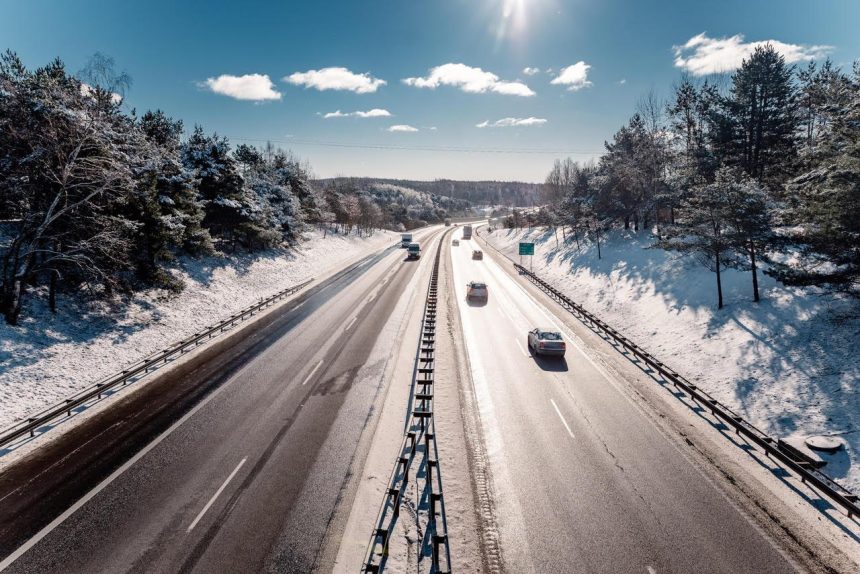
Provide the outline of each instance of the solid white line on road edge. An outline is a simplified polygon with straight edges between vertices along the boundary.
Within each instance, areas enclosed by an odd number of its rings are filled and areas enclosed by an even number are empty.
[[[247,456],[240,461],[240,462],[208,502],[203,508],[188,528],[187,533],[191,532],[218,497],[238,472],[247,460]]]
[[[306,384],[312,377],[320,367],[323,364],[323,360],[320,360],[312,370],[306,377],[304,381],[302,382],[302,386],[306,385]]]
[[[0,573],[7,568],[25,553],[34,546],[93,498],[147,454],[179,427],[228,387],[227,383],[218,388],[135,455],[59,516],[41,530],[15,551],[0,562]]]
[[[356,321],[357,320],[357,316],[354,316],[349,322],[344,329],[344,331],[348,331]]]
[[[565,427],[567,431],[572,438],[576,438],[575,437],[570,428],[567,422],[564,418],[561,412],[553,399],[550,400],[554,408]]]
[[[302,301],[302,302],[298,304],[293,307],[293,310],[295,310],[303,306],[306,302],[307,301]]]
[[[531,354],[526,351],[523,347],[519,340],[520,339],[515,338],[515,343],[516,341],[517,345],[521,351],[526,357],[530,358]]]

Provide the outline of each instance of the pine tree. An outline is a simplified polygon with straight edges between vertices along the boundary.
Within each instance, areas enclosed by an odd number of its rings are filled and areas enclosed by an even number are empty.
[[[717,175],[717,181],[723,185],[727,195],[726,218],[727,222],[726,239],[737,255],[736,262],[737,267],[749,270],[751,274],[754,301],[758,302],[760,298],[758,279],[758,271],[765,248],[772,244],[774,236],[771,218],[771,201],[765,189],[757,182],[735,169],[723,168]]]
[[[135,174],[138,185],[129,202],[130,217],[140,222],[135,259],[138,276],[144,282],[175,288],[181,287],[164,269],[162,264],[172,260],[177,252],[195,255],[210,253],[213,249],[210,235],[202,225],[204,214],[201,203],[197,199],[196,182],[191,173],[183,167],[179,153],[182,122],[173,120],[158,110],[154,112],[146,112],[137,124],[136,147],[139,151]]]
[[[195,126],[193,133],[183,145],[181,150],[183,164],[195,177],[198,182],[197,193],[204,210],[203,225],[213,237],[230,246],[232,251],[237,243],[243,243],[249,248],[257,242],[255,219],[260,206],[254,205],[246,191],[243,179],[239,173],[237,164],[230,152],[229,142],[216,134],[208,137],[200,126]]]
[[[789,245],[799,249],[800,260],[792,263],[781,262],[773,265],[771,273],[784,282],[795,285],[816,285],[829,287],[860,298],[860,70],[855,64],[855,73],[851,81],[841,83],[842,87],[832,97],[845,105],[833,106],[826,137],[822,142],[814,164],[809,170],[792,180],[789,187],[793,203],[787,216],[796,224],[791,227],[786,239]]]
[[[713,183],[701,183],[693,187],[681,206],[676,224],[665,228],[664,235],[658,243],[659,247],[692,255],[705,267],[716,275],[718,308],[723,309],[722,271],[737,264],[727,234],[729,224],[728,217],[730,198],[729,189],[733,181],[725,179],[728,172],[720,170]]]
[[[723,100],[723,116],[716,115],[714,132],[718,137],[715,143],[724,159],[725,163],[738,166],[750,176],[772,190],[779,190],[792,173],[797,152],[796,139],[799,127],[796,90],[792,77],[793,69],[785,63],[784,57],[770,44],[762,47],[757,47],[753,53],[732,76],[731,94]]]

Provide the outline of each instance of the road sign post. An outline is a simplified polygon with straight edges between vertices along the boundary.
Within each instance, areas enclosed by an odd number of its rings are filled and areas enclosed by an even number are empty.
[[[534,243],[528,242],[520,242],[519,246],[520,264],[522,264],[522,255],[528,255],[532,257],[530,261],[530,269],[533,268],[532,264],[534,253]]]

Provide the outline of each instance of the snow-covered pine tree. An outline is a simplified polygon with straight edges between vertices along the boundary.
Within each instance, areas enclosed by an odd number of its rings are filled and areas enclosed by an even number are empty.
[[[164,263],[172,260],[177,252],[199,255],[213,252],[212,242],[208,232],[202,225],[204,214],[202,206],[197,197],[196,182],[191,173],[182,164],[179,154],[182,122],[168,117],[161,110],[145,113],[136,124],[136,148],[139,152],[135,166],[136,189],[129,201],[130,216],[141,223],[137,236],[138,247],[135,251],[135,262],[139,278],[146,283],[175,289],[181,287],[163,268]]]
[[[781,281],[795,285],[815,285],[828,287],[860,298],[860,65],[855,64],[854,76],[830,97],[839,105],[827,106],[831,113],[826,137],[822,138],[812,167],[792,180],[788,187],[792,203],[786,218],[793,223],[785,235],[790,247],[799,250],[799,261],[774,263],[771,272]]]
[[[722,113],[712,115],[716,124],[711,130],[719,136],[711,144],[717,148],[716,155],[725,164],[737,166],[772,191],[781,191],[783,185],[792,174],[796,166],[798,122],[796,86],[793,81],[793,68],[787,65],[784,57],[771,44],[763,46],[756,47],[753,53],[732,76],[732,86],[729,96],[722,99]]]
[[[260,245],[268,245],[268,238],[261,235],[265,230],[258,225],[260,206],[253,203],[253,195],[246,193],[245,185],[236,161],[231,154],[228,139],[214,134],[210,136],[206,135],[201,126],[195,126],[194,131],[183,144],[181,152],[183,164],[194,176],[198,183],[197,192],[205,214],[202,224],[217,241],[233,250],[238,243],[250,249]]]

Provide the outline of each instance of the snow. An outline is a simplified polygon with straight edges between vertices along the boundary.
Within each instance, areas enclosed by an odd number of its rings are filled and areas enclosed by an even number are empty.
[[[729,270],[723,273],[725,308],[717,310],[715,275],[697,264],[693,258],[651,247],[653,240],[649,233],[612,232],[601,245],[602,259],[598,259],[596,245],[583,243],[579,248],[570,237],[565,246],[559,229],[557,246],[554,231],[536,227],[530,230],[482,230],[481,235],[517,261],[517,242],[530,240],[536,243],[533,270],[591,311],[772,436],[783,438],[815,435],[838,436],[845,440],[846,450],[822,457],[829,462],[824,470],[853,492],[860,492],[860,367],[854,350],[860,345],[860,316],[856,302],[820,294],[807,289],[787,287],[760,272],[761,302],[753,303],[750,272]]]
[[[278,249],[250,255],[182,259],[174,272],[186,285],[178,296],[158,289],[142,292],[125,301],[109,304],[82,306],[58,296],[58,314],[52,315],[47,308],[44,297],[30,297],[18,327],[0,324],[0,429],[43,409],[147,356],[276,292],[311,277],[318,278],[367,254],[399,241],[399,235],[389,231],[376,231],[373,235],[362,237],[329,234],[324,240],[321,232],[306,233],[306,240],[293,249]]]

